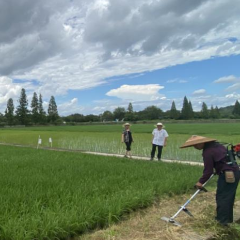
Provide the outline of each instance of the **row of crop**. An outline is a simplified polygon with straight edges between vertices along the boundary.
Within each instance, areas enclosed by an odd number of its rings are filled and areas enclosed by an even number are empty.
[[[98,152],[106,153],[121,154],[125,154],[125,145],[121,143],[121,132],[83,132],[81,131],[77,132],[67,131],[67,129],[64,131],[47,131],[43,129],[42,131],[34,131],[29,129],[28,131],[19,130],[11,131],[2,131],[0,135],[0,142],[5,143],[13,143],[17,144],[30,145],[34,147],[37,147],[39,135],[42,140],[42,144],[38,147],[48,147],[52,146],[56,148],[62,148],[74,150],[78,150]],[[191,148],[183,150],[179,148],[194,132],[189,128],[185,134],[179,134],[169,131],[169,136],[167,146],[164,150],[162,157],[166,159],[170,159],[194,161],[201,161],[201,156],[200,152]],[[150,157],[151,145],[151,140],[152,138],[151,133],[138,133],[133,131],[134,141],[132,145],[132,154],[138,156]],[[215,135],[209,132],[210,134],[202,132],[196,130],[196,133],[200,132],[200,135],[206,135],[215,138],[222,142],[235,143],[240,143],[240,135],[235,135],[230,132],[226,135],[226,130],[219,130],[219,134]],[[52,140],[51,146],[49,142],[49,138],[53,139]]]
[[[229,135],[240,135],[240,122],[221,122],[201,123],[194,121],[190,122],[178,122],[172,123],[166,122],[168,123],[162,122],[165,126],[169,133],[178,134],[184,134],[188,133],[197,134],[211,134],[216,135],[220,134]],[[86,132],[93,132],[95,133],[100,132],[104,133],[109,132],[121,133],[122,129],[122,124],[115,125],[117,124],[109,125],[90,125],[68,126],[47,126],[16,128],[10,128],[0,129],[1,132],[8,131],[12,131],[21,130],[25,132],[33,131],[40,132],[44,131],[53,132],[79,132],[77,133]],[[152,131],[155,126],[156,122],[149,124],[132,124],[131,128],[134,133],[147,133],[151,134]]]

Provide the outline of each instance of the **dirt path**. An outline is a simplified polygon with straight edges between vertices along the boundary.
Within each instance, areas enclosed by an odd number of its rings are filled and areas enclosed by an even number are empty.
[[[182,211],[176,219],[183,225],[178,227],[166,222],[160,219],[164,216],[169,217],[175,214],[178,210],[180,206],[186,202],[190,195],[177,196],[172,198],[166,198],[148,208],[134,212],[129,215],[118,224],[114,224],[105,229],[96,231],[73,239],[76,240],[203,240],[212,239],[213,236],[222,235],[222,231],[214,220],[215,210],[215,192],[210,192],[206,193],[201,193],[189,204],[188,209],[194,216],[194,219],[183,212]],[[240,202],[235,203],[235,219],[240,219]]]
[[[88,151],[82,150],[74,150],[62,148],[41,147],[40,147],[38,148],[41,149],[54,151],[58,151],[75,152],[80,152],[82,153],[94,155],[109,156],[119,157],[121,158],[125,155],[109,153],[95,152]],[[169,163],[179,163],[193,165],[203,166],[203,163],[199,162],[189,161],[184,161],[174,160],[162,159],[161,161]],[[31,145],[12,144],[8,143],[0,143],[0,145],[9,146],[21,147],[34,148],[36,149],[37,148]],[[149,161],[150,159],[149,157],[133,156],[132,155],[132,159],[141,160],[145,160]]]

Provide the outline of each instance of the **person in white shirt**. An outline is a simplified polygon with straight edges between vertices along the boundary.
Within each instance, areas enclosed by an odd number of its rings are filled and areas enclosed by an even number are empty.
[[[161,159],[162,151],[163,147],[165,147],[167,143],[167,139],[169,135],[165,129],[163,129],[163,124],[161,123],[157,123],[156,128],[153,130],[152,135],[153,135],[152,140],[152,147],[151,156],[150,160],[153,160],[155,156],[156,148],[158,148],[158,152],[157,157],[159,162]]]

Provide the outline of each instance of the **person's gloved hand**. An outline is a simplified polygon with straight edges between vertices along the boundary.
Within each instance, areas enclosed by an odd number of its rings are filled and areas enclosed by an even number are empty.
[[[201,189],[202,189],[203,185],[203,184],[199,182],[198,181],[195,185],[196,188]]]

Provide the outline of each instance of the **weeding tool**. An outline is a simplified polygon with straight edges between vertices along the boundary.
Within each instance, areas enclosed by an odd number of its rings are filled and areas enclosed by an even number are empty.
[[[207,191],[204,187],[210,180],[214,175],[213,173],[210,178],[203,184],[202,188],[200,188],[192,195],[190,199],[186,201],[184,205],[180,207],[180,209],[171,217],[170,218],[164,217],[160,218],[163,220],[173,224],[177,226],[181,226],[181,224],[175,220],[175,219],[179,214],[182,210],[183,211],[189,215],[189,216],[193,217],[193,215],[191,213],[186,207],[197,194],[201,191],[207,192]]]

